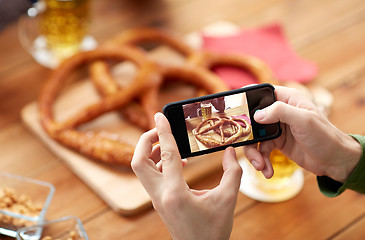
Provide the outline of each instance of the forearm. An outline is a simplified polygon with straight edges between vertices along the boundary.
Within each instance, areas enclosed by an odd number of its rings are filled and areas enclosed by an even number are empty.
[[[361,155],[357,164],[348,177],[344,183],[336,181],[326,176],[321,176],[317,177],[318,183],[320,189],[323,194],[329,197],[334,197],[339,195],[347,189],[351,189],[360,193],[365,193],[365,150],[364,152],[365,144],[365,137],[363,136],[354,135],[351,138],[358,142],[361,147]]]
[[[339,182],[344,183],[348,178],[351,174],[357,165],[362,155],[362,147],[358,141],[352,137],[339,131],[338,131],[333,140],[336,144],[333,148],[333,154],[331,163],[334,163],[334,165],[329,167],[325,175]]]

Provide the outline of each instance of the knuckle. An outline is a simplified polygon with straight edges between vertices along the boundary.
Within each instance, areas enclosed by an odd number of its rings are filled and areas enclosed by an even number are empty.
[[[281,111],[284,107],[285,103],[280,101],[275,101],[272,105],[272,110],[273,108],[274,112]]]
[[[304,115],[301,120],[302,120],[302,124],[308,126],[314,126],[314,124],[316,124],[319,120],[320,122],[320,114],[314,111],[307,110],[307,114],[302,114]]]
[[[176,158],[176,154],[175,152],[168,149],[165,149],[161,151],[161,160],[164,161],[168,161],[172,159]]]
[[[141,135],[140,140],[141,141],[143,142],[147,141],[150,137],[150,133],[149,132],[145,132]]]
[[[134,157],[133,156],[131,163],[131,167],[134,172],[138,172],[143,168],[143,164]]]
[[[288,90],[288,92],[292,95],[296,96],[301,95],[303,95],[303,92],[298,89],[294,87],[289,87]]]

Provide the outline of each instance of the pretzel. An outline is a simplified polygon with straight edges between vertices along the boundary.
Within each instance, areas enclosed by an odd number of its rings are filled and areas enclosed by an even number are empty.
[[[112,95],[121,90],[121,88],[110,73],[109,67],[105,61],[98,60],[91,63],[89,69],[90,76],[93,83],[96,88],[103,97],[110,95]],[[144,110],[141,105],[135,102],[131,102],[119,111],[133,124],[138,126],[142,129],[147,130],[149,129],[151,125],[150,121],[144,115]],[[146,61],[145,55],[137,49],[131,48],[128,47],[124,50],[129,52],[128,56],[129,56],[128,60],[134,64],[139,69]]]
[[[229,89],[226,85],[210,68],[218,64],[239,66],[253,72],[260,82],[268,82],[272,78],[266,66],[258,64],[259,60],[252,60],[251,58],[228,56],[221,58],[215,54],[194,50],[183,43],[176,38],[164,32],[152,29],[137,29],[124,32],[100,47],[91,51],[78,53],[61,64],[52,74],[41,90],[38,103],[40,122],[47,133],[58,142],[84,155],[102,162],[130,167],[130,164],[134,150],[134,146],[127,142],[127,140],[118,134],[101,131],[81,131],[77,129],[81,125],[93,120],[102,115],[111,111],[121,111],[122,115],[142,129],[147,130],[154,127],[153,115],[158,111],[158,96],[160,90],[166,82],[173,80],[179,80],[196,87],[197,95],[221,92]],[[85,107],[80,112],[61,122],[55,119],[53,113],[53,105],[62,86],[66,84],[67,80],[72,73],[84,65],[88,65],[92,81],[101,96],[100,101]],[[164,64],[154,61],[147,56],[147,52],[137,46],[145,42],[153,42],[162,43],[169,46],[185,57],[185,61],[180,65],[172,65]],[[106,61],[127,61],[133,63],[137,69],[134,77],[130,83],[120,87],[110,72],[110,68]],[[225,129],[227,124],[237,130],[242,129],[235,119],[222,119],[222,142],[233,142],[243,133],[233,133]]]
[[[183,56],[188,58],[189,56],[194,55],[196,51],[186,44],[179,39],[179,37],[173,35],[172,33],[165,30],[152,28],[136,28],[132,29],[126,30],[116,36],[110,40],[105,42],[104,45],[111,46],[130,45],[128,46],[139,48],[139,46],[148,43],[162,44],[167,46],[179,53]]]
[[[212,118],[208,118],[204,120],[193,130],[193,134],[197,140],[201,142],[205,146],[208,148],[218,147],[231,144],[238,140],[241,136],[247,136],[251,131],[251,126],[246,120],[238,118],[216,117]],[[219,135],[221,139],[214,138],[213,135],[214,133]]]
[[[212,93],[226,90],[227,88],[223,82],[214,75],[204,69],[196,69],[189,67],[160,67],[149,61],[141,62],[140,68],[131,84],[119,90],[113,94],[106,96],[97,103],[85,107],[82,111],[63,122],[58,122],[54,119],[52,106],[62,86],[66,81],[71,73],[81,66],[96,60],[103,60],[108,59],[124,61],[133,58],[129,55],[134,51],[125,46],[117,49],[112,49],[102,48],[92,51],[79,53],[61,64],[44,85],[41,91],[38,103],[39,109],[40,120],[43,127],[50,136],[63,144],[88,156],[102,161],[108,163],[129,166],[134,151],[134,147],[127,143],[118,135],[104,132],[99,133],[90,131],[82,132],[75,129],[79,126],[94,119],[105,113],[119,109],[125,106],[131,101],[135,99],[139,100],[144,106],[151,123],[156,109],[156,90],[160,88],[164,81],[172,77],[177,77],[185,82],[195,85],[200,88],[203,88]],[[155,101],[148,102],[151,96]]]
[[[86,155],[104,162],[119,164],[124,165],[128,165],[133,154],[134,148],[118,137],[111,134],[88,132],[78,132],[75,128],[80,125],[95,118],[104,113],[126,105],[131,99],[136,98],[139,92],[143,92],[155,82],[158,77],[153,73],[151,64],[143,64],[132,83],[128,86],[114,95],[108,96],[104,98],[99,102],[86,107],[82,112],[61,123],[54,119],[52,106],[62,86],[66,81],[71,73],[79,67],[91,61],[101,59],[107,59],[124,60],[128,58],[127,50],[120,47],[119,51],[101,49],[80,53],[63,62],[52,74],[42,88],[38,102],[39,114],[41,123],[46,132],[53,138],[61,143]]]
[[[205,69],[210,70],[218,66],[229,66],[238,68],[250,72],[257,80],[260,83],[268,82],[272,84],[277,84],[273,78],[270,70],[264,63],[256,58],[250,56],[232,55],[225,55],[202,51],[197,51],[185,44],[176,37],[169,33],[160,29],[144,28],[138,28],[125,31],[103,44],[106,47],[111,47],[127,45],[140,52],[136,55],[147,54],[139,46],[148,43],[157,43],[165,45],[177,52],[181,55],[186,58],[186,63],[196,68],[198,66]],[[124,116],[134,124],[145,130],[151,129],[154,125],[152,117],[156,110],[156,95],[157,89],[154,90],[155,94],[150,94],[144,98],[144,102],[149,104],[141,104],[148,107],[144,109],[137,103],[122,110]],[[105,61],[100,61],[93,63],[90,67],[90,72],[93,81],[102,96],[113,94],[121,88],[110,73],[109,68]],[[199,96],[209,94],[205,88],[200,88],[197,94]],[[221,81],[215,81],[218,83]]]
[[[189,61],[193,64],[204,68],[211,69],[224,66],[228,67],[232,67],[246,71],[252,74],[256,79],[258,83],[269,83],[273,85],[277,85],[279,83],[272,77],[272,73],[265,63],[255,57],[250,56],[246,55],[224,54],[219,54],[217,53],[204,51],[199,54],[195,54],[190,56]]]
[[[169,47],[184,57],[189,58],[194,54],[194,50],[185,44],[176,37],[169,33],[160,29],[146,28],[138,28],[136,29],[130,29],[125,31],[103,44],[104,47],[111,48],[126,45],[134,49],[136,55],[143,55],[146,59],[146,52],[141,50],[143,49],[138,46],[145,43],[154,43],[163,44]],[[105,96],[113,94],[122,88],[118,85],[113,77],[110,73],[108,65],[105,61],[96,61],[90,65],[89,71],[95,86],[101,95]],[[121,110],[124,116],[132,123],[138,126],[142,129],[147,130],[153,127],[154,123],[151,117],[152,113],[156,111],[156,104],[154,104],[154,109],[150,111],[151,105],[144,109],[141,108],[141,104],[132,103],[132,104]],[[155,95],[150,94],[148,98],[145,98],[144,102],[155,102]],[[130,60],[138,66],[138,62],[135,58]],[[200,90],[199,95],[204,95],[208,92]]]

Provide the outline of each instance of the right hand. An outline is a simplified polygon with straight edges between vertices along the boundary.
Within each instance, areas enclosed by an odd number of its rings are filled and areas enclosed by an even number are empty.
[[[300,166],[319,176],[325,175],[334,179],[340,182],[344,182],[350,174],[360,159],[361,153],[361,147],[359,143],[350,136],[342,132],[329,122],[327,119],[311,101],[305,98],[298,90],[279,86],[275,86],[276,102],[265,108],[256,112],[254,116],[255,121],[262,124],[281,122],[282,135],[276,139],[260,143],[260,145],[255,144],[244,147],[246,156],[255,168],[263,173],[266,178],[270,178],[273,174],[273,169],[269,159],[269,155],[274,148],[279,149],[284,154],[294,161]]]

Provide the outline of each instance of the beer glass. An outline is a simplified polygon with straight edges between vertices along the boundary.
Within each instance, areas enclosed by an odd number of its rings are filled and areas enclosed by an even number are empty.
[[[33,7],[28,10],[27,15],[22,17],[19,22],[19,35],[22,45],[30,52],[37,62],[45,66],[52,68],[56,67],[60,62],[78,52],[84,50],[92,49],[96,46],[96,42],[92,37],[88,35],[90,27],[90,0],[40,0]]]
[[[206,103],[202,102],[200,106],[202,116],[203,120],[210,118],[211,118],[212,114],[212,104],[210,103]]]
[[[243,169],[243,173],[241,181],[240,191],[246,195],[254,199],[265,202],[279,202],[287,200],[297,195],[303,187],[304,179],[302,169],[298,166],[286,156],[275,148],[270,155],[270,160],[273,166],[274,174],[272,178],[266,179],[261,172],[255,170],[245,157],[240,158],[240,163]]]

